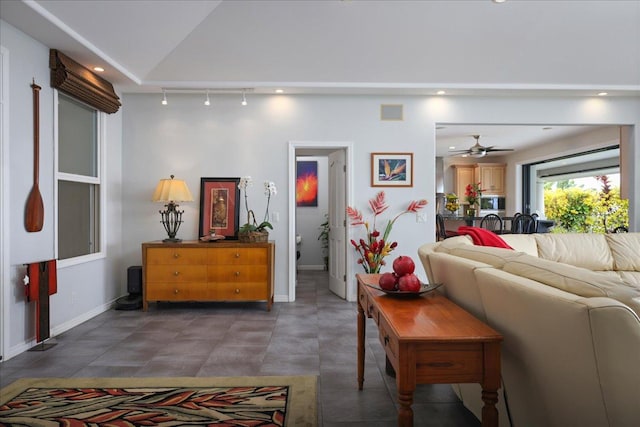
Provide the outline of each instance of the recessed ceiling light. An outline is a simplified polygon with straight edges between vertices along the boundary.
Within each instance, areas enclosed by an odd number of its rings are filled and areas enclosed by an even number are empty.
[[[598,96],[604,96],[608,95],[608,92],[600,92],[599,91]]]
[[[453,150],[457,147],[454,146],[449,146],[449,150]]]
[[[502,3],[506,2],[506,0],[491,0],[495,3]]]
[[[275,92],[276,93],[280,94],[285,92],[284,91],[283,89],[276,89]]]
[[[447,93],[443,90],[440,90],[435,93],[438,95],[444,95]]]
[[[94,69],[93,70],[97,72],[104,72],[104,68],[97,66],[92,68]]]

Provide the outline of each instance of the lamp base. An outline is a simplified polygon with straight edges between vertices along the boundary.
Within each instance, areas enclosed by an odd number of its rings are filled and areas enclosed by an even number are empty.
[[[162,240],[164,241],[162,242],[169,243],[175,243],[180,242],[183,240],[179,238],[166,238]]]

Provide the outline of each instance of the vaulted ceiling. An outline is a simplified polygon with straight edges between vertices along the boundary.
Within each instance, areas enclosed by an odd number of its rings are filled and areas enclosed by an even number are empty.
[[[613,95],[640,95],[640,1],[540,1],[510,0],[500,4],[490,0],[424,1],[291,1],[129,0],[125,1],[81,0],[3,0],[0,4],[0,18],[50,47],[58,49],[87,66],[101,65],[106,69],[104,76],[122,91],[156,91],[160,88],[250,88],[260,93],[283,87],[290,93],[371,93],[432,94],[441,89],[450,94],[516,93],[593,95],[594,91],[607,91]]]
[[[162,88],[182,90],[207,89],[227,91],[244,88],[256,93],[272,93],[278,87],[290,94],[371,94],[432,95],[442,89],[449,95],[476,95],[591,96],[604,90],[611,96],[640,96],[640,0],[566,1],[510,0],[500,4],[489,0],[370,1],[354,0],[179,0],[0,0],[0,18],[49,47],[56,48],[89,68],[98,65],[106,69],[103,76],[114,84],[119,92],[160,92]],[[437,130],[437,156],[447,156],[450,147],[467,148],[473,144],[472,134],[482,134],[482,144],[516,149],[564,135],[586,132],[586,127],[558,127],[543,131],[542,127],[457,125]]]

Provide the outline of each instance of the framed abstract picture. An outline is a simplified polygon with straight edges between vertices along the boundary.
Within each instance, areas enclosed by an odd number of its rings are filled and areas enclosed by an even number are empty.
[[[237,239],[239,224],[240,193],[239,186],[240,178],[201,178],[200,197],[199,234],[200,237],[207,236],[213,233],[224,236],[227,239]]]
[[[413,153],[371,153],[371,187],[413,187]]]
[[[318,161],[296,161],[296,207],[318,207]]]

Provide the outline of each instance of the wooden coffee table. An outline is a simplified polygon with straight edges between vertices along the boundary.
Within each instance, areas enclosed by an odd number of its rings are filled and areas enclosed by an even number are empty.
[[[410,298],[390,296],[367,285],[377,286],[379,275],[357,274],[358,288],[358,347],[357,351],[358,367],[358,387],[362,391],[364,379],[364,361],[365,315],[373,319],[378,327],[380,340],[388,360],[395,370],[399,401],[398,426],[413,426],[413,412],[411,408],[416,384],[431,383],[481,383],[484,406],[482,410],[482,426],[498,426],[498,414],[496,406],[500,384],[500,344],[503,336],[449,300],[437,291]]]

